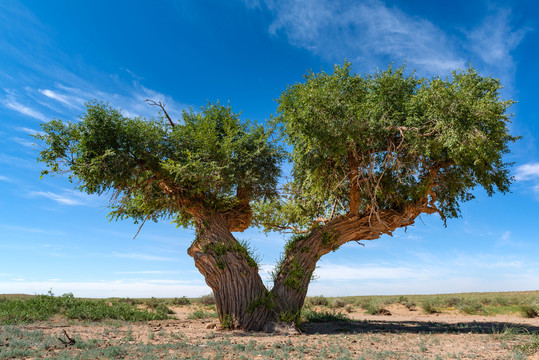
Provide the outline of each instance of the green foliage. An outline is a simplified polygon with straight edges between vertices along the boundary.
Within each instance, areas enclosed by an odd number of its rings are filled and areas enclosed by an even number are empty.
[[[292,147],[293,181],[285,186],[286,197],[257,205],[257,211],[262,212],[257,222],[272,230],[311,229],[315,219],[348,213],[351,193],[350,173],[355,169],[358,173],[356,193],[360,200],[360,211],[392,209],[398,210],[436,193],[435,204],[444,218],[458,216],[460,203],[473,198],[471,190],[480,184],[490,196],[495,190],[507,192],[511,181],[507,163],[503,163],[502,156],[509,152],[508,144],[519,138],[509,135],[508,126],[510,116],[505,112],[515,102],[500,99],[501,84],[497,79],[482,77],[472,68],[454,72],[448,80],[437,77],[426,79],[406,74],[404,67],[392,68],[363,76],[351,73],[351,63],[345,62],[343,66],[335,66],[331,75],[325,72],[306,74],[304,82],[289,86],[278,100],[278,115],[272,121],[282,129],[286,140]]]
[[[207,306],[216,304],[214,295],[213,293],[209,293],[211,294],[204,295],[200,298],[200,302],[201,304]]]
[[[539,316],[539,306],[531,305],[525,304],[527,305],[522,305],[520,311],[523,317],[530,318],[534,318]]]
[[[326,298],[322,295],[319,296],[311,297],[307,299],[307,300],[310,305],[319,306],[328,306],[329,304],[329,302],[327,298]]]
[[[218,317],[217,313],[215,312],[207,312],[201,309],[199,309],[192,312],[192,313],[188,315],[188,319],[201,319],[211,317],[215,318]]]
[[[381,306],[380,305],[379,301],[374,299],[371,299],[371,300],[363,302],[360,304],[363,309],[370,315],[376,315],[380,313]]]
[[[300,290],[305,279],[307,275],[299,262],[295,257],[291,261],[289,266],[283,267],[281,271],[282,271],[284,279],[283,284],[289,288],[296,290]]]
[[[175,305],[189,305],[191,302],[192,301],[184,296],[180,297],[182,298],[177,298],[177,297],[172,300],[172,304]]]
[[[346,303],[345,301],[339,298],[335,299],[334,299],[331,306],[333,307],[331,308],[341,308],[345,307]]]
[[[218,242],[214,242],[206,244],[202,246],[202,250],[204,253],[213,252],[215,255],[218,268],[224,269],[226,265],[226,260],[225,262],[224,255],[228,252],[234,252],[243,255],[244,259],[247,261],[248,265],[258,270],[260,261],[260,256],[257,254],[255,252],[247,241],[243,240],[241,241],[224,243]]]
[[[225,329],[232,329],[234,324],[232,316],[228,314],[224,314],[220,322],[222,328]]]
[[[52,293],[48,295],[39,295],[26,299],[8,299],[0,304],[0,324],[19,324],[47,320],[56,315],[61,315],[71,319],[98,321],[106,319],[115,319],[129,321],[136,321],[159,320],[169,318],[167,314],[168,312],[166,307],[159,308],[151,312],[138,309],[127,303],[118,301],[117,302],[109,303],[102,299],[90,300],[86,300],[74,298],[72,294],[65,294],[59,297],[55,297]]]
[[[136,221],[151,219],[156,221],[160,218],[171,218],[180,225],[187,226],[192,224],[188,209],[193,206],[210,210],[226,211],[238,204],[237,194],[242,192],[252,200],[276,197],[276,185],[280,173],[279,164],[282,158],[282,152],[278,146],[270,141],[270,132],[257,125],[240,121],[238,114],[233,113],[230,107],[218,104],[209,104],[197,111],[183,111],[182,122],[172,126],[162,118],[149,120],[125,117],[119,111],[99,102],[90,102],[80,122],[71,123],[54,120],[42,125],[42,133],[34,136],[43,143],[44,149],[40,153],[39,160],[45,163],[47,168],[41,175],[70,172],[70,180],[77,179],[79,190],[92,194],[112,193],[110,218],[115,219],[132,218]]]
[[[307,309],[302,312],[302,316],[306,321],[315,323],[336,322],[349,322],[350,318],[345,314],[333,311],[326,311],[328,310],[320,311],[315,311]]]
[[[246,310],[247,313],[251,313],[256,309],[262,307],[270,310],[274,310],[275,308],[275,303],[274,299],[275,297],[274,293],[267,291],[265,291],[262,295],[248,304],[248,306]]]
[[[430,299],[427,299],[421,303],[421,306],[424,312],[428,314],[433,314],[438,312],[436,305],[437,302]]]

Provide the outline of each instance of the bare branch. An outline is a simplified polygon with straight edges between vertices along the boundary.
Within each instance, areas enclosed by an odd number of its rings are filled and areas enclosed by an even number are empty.
[[[160,101],[158,102],[155,101],[150,99],[145,99],[145,103],[146,102],[151,106],[157,106],[162,110],[169,122],[172,127],[176,126],[168,114],[165,109],[165,104]]]

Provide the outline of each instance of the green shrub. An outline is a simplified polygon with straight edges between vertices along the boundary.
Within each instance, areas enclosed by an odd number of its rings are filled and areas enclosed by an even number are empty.
[[[437,313],[438,311],[433,300],[427,299],[421,303],[421,306],[424,312],[428,314],[430,314]]]
[[[333,311],[332,312],[326,311],[321,311],[319,312],[311,310],[304,310],[302,313],[303,319],[304,317],[306,321],[315,323],[336,322],[349,322],[350,318],[345,314]]]
[[[342,308],[347,304],[342,299],[338,298],[333,300],[332,305],[333,308]]]
[[[213,293],[210,294],[206,295],[205,295],[200,298],[201,305],[202,304],[207,306],[211,305],[214,305],[215,303],[215,298]]]
[[[317,306],[328,306],[329,304],[329,302],[327,298],[326,298],[322,295],[318,296],[308,298],[308,302],[310,305]]]
[[[116,319],[130,321],[136,321],[159,320],[169,318],[167,314],[163,312],[152,312],[138,309],[127,303],[119,301],[108,303],[104,299],[85,300],[74,298],[72,294],[65,294],[59,297],[55,297],[51,292],[49,295],[39,295],[26,299],[8,299],[0,304],[0,324],[4,325],[11,324],[19,324],[47,320],[56,315],[61,315],[71,319],[87,320],[96,321],[107,319]]]
[[[152,309],[156,309],[159,305],[163,303],[164,301],[160,299],[155,299],[157,298],[153,297],[145,301],[145,304],[148,308]]]
[[[373,315],[377,315],[380,311],[380,306],[378,301],[374,299],[370,299],[372,300],[364,302],[360,305],[368,314]]]
[[[523,317],[530,318],[534,318],[539,316],[537,306],[529,305],[522,305],[520,309],[520,311]]]
[[[175,305],[189,305],[191,303],[190,299],[189,299],[184,296],[180,297],[182,298],[177,298],[177,297],[172,300],[172,304]]]
[[[469,300],[462,304],[457,308],[461,311],[462,311],[467,314],[472,314],[483,313],[485,312],[485,308],[483,307],[482,303],[477,300],[473,299]]]

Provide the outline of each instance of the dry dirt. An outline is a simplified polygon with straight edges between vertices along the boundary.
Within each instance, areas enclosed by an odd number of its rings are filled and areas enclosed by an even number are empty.
[[[25,330],[37,329],[60,337],[64,330],[71,336],[78,336],[82,339],[97,339],[108,344],[128,343],[161,344],[181,340],[200,349],[205,358],[239,359],[248,357],[242,355],[242,345],[255,344],[260,353],[256,359],[274,358],[265,349],[282,349],[287,346],[293,350],[283,353],[288,357],[283,357],[282,352],[275,352],[275,358],[308,359],[490,359],[539,359],[539,353],[518,354],[517,347],[539,331],[539,319],[527,319],[514,315],[484,316],[466,315],[454,310],[436,314],[425,314],[419,309],[410,310],[399,304],[386,306],[392,315],[368,315],[357,307],[348,315],[353,321],[337,323],[303,323],[301,334],[272,334],[218,329],[216,318],[198,319],[188,319],[189,314],[198,308],[191,306],[171,307],[178,319],[131,324],[117,323],[68,323],[64,320],[56,320],[46,324],[22,326]],[[215,345],[220,341],[226,341],[227,346]],[[190,358],[188,353],[182,358]]]

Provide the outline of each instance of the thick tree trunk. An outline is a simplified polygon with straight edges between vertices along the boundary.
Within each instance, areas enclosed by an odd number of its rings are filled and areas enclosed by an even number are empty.
[[[213,291],[215,297],[217,310],[221,324],[225,328],[235,329],[262,330],[265,324],[272,319],[273,313],[268,307],[258,306],[267,296],[267,291],[258,272],[257,265],[231,233],[227,221],[221,213],[201,216],[197,219],[197,238],[188,250],[188,254],[194,258],[195,265],[205,278],[207,284]]]
[[[373,216],[368,212],[355,216],[349,214],[337,217],[322,226],[318,226],[305,236],[298,236],[287,244],[283,260],[278,269],[272,290],[268,292],[259,275],[257,265],[245,249],[232,235],[231,228],[235,228],[236,224],[230,223],[227,214],[214,213],[195,216],[197,224],[197,238],[188,250],[188,254],[194,258],[195,264],[214,293],[218,313],[222,326],[231,329],[262,330],[267,323],[277,321],[298,322],[310,282],[318,260],[324,255],[337,249],[342,245],[350,241],[371,240],[379,238],[383,234],[391,234],[397,228],[412,225],[419,214],[437,211],[426,202],[399,211],[393,210],[383,210]]]
[[[336,250],[342,245],[350,241],[373,240],[385,234],[391,235],[395,229],[412,225],[417,217],[422,213],[432,213],[436,211],[425,202],[399,211],[393,210],[382,210],[376,216],[367,212],[357,216],[348,215],[340,216],[315,229],[305,236],[299,236],[287,244],[284,258],[276,277],[272,291],[276,304],[277,316],[286,321],[298,321],[312,276],[318,261],[323,255]]]

